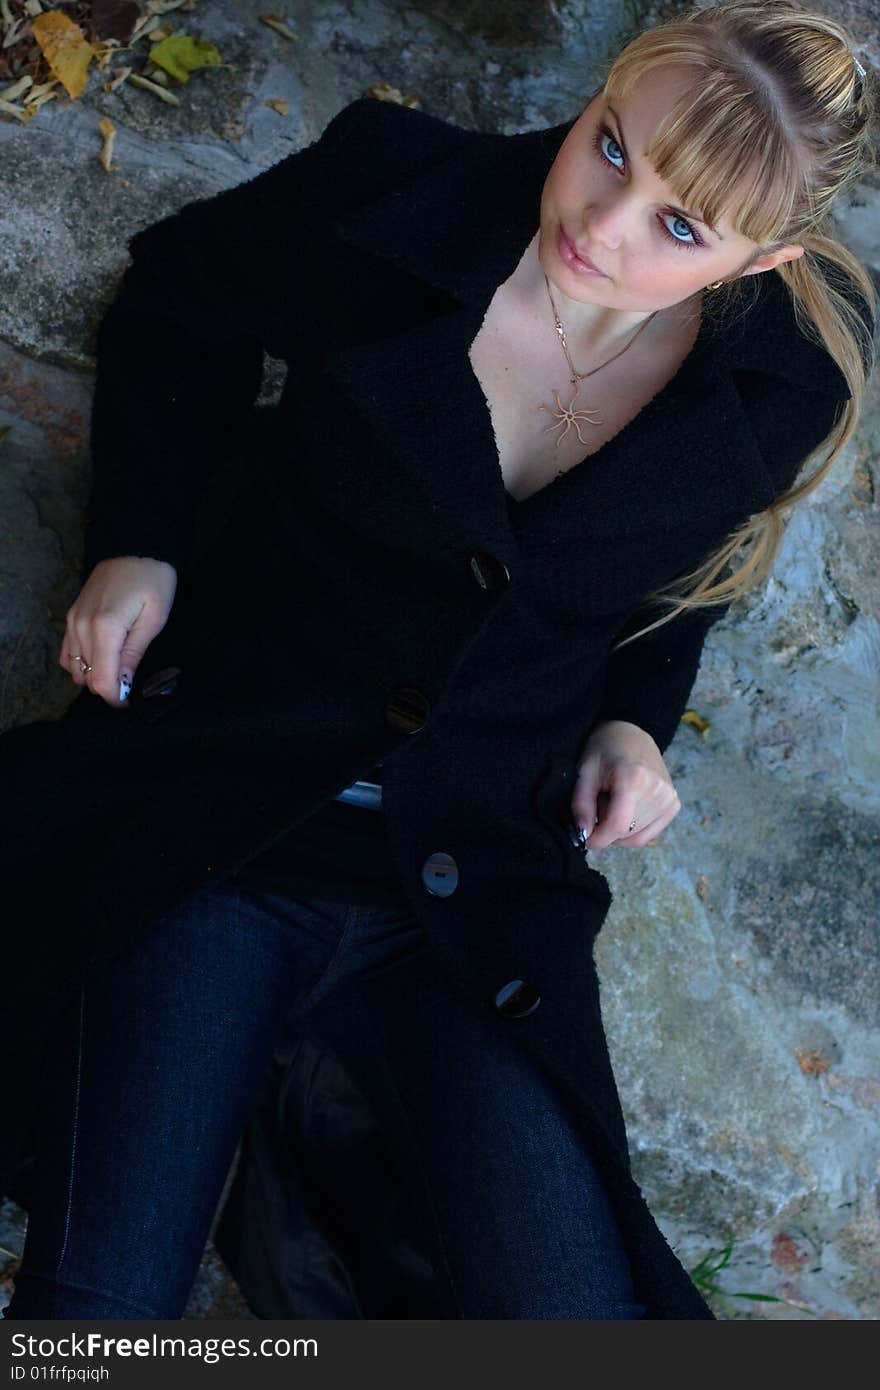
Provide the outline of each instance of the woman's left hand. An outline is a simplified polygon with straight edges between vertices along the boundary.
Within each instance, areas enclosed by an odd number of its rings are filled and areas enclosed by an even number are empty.
[[[658,835],[681,810],[681,803],[658,747],[652,737],[635,724],[620,720],[608,720],[597,724],[589,734],[582,751],[571,805],[573,825],[584,828],[587,836],[586,849],[591,850],[604,848],[613,843],[628,847],[641,847]],[[634,820],[635,830],[628,830]]]

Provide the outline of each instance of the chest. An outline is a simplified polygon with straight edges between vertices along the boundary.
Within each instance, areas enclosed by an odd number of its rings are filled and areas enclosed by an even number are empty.
[[[486,399],[506,492],[521,502],[592,456],[627,426],[675,375],[697,338],[699,313],[649,325],[620,357],[578,384],[577,398],[573,400],[571,373],[548,311],[546,321],[526,320],[506,286],[500,286],[469,349],[469,361]],[[575,367],[582,371],[589,369],[570,348]]]

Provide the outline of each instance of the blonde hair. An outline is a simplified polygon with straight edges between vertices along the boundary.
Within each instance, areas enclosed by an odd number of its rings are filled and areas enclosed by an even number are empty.
[[[672,611],[616,644],[614,651],[690,609],[726,605],[764,582],[771,572],[791,508],[820,484],[857,425],[874,359],[873,342],[866,321],[852,304],[852,282],[876,314],[876,294],[869,275],[856,256],[833,235],[829,222],[832,202],[874,163],[869,136],[872,114],[867,80],[856,67],[850,35],[839,22],[785,0],[734,0],[700,8],[638,34],[609,64],[604,86],[606,96],[625,96],[643,73],[660,64],[690,64],[697,80],[661,124],[647,153],[659,176],[674,189],[683,206],[696,206],[711,223],[727,205],[731,187],[746,188],[743,204],[729,213],[736,230],[759,246],[753,258],[793,242],[804,246],[804,254],[760,274],[776,274],[787,286],[799,330],[823,346],[841,369],[851,392],[828,435],[807,456],[829,449],[821,465],[736,529],[695,569],[650,593],[646,602],[671,605]],[[742,277],[736,277],[704,299],[704,311],[729,311],[757,289],[758,275]],[[748,556],[733,573],[717,579],[744,546]]]

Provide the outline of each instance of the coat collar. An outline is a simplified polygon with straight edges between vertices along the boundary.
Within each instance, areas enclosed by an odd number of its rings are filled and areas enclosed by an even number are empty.
[[[545,516],[553,538],[561,541],[568,527],[579,539],[617,537],[650,519],[651,531],[681,527],[685,533],[714,535],[770,503],[775,486],[748,422],[733,374],[741,370],[785,379],[795,391],[817,391],[841,400],[849,396],[845,380],[828,353],[797,329],[784,284],[771,272],[753,278],[755,295],[748,308],[724,315],[704,314],[696,343],[671,384],[601,451],[523,503],[514,503],[504,489],[487,403],[466,355],[496,288],[511,275],[537,227],[543,181],[574,121],[511,136],[468,131],[449,125],[449,154],[412,178],[338,218],[334,229],[347,244],[384,260],[447,297],[437,313],[412,327],[335,353],[329,364],[436,514],[444,513],[463,544],[493,544],[500,559],[517,558],[510,515],[528,516],[531,527]],[[489,486],[475,494],[474,479],[485,475],[489,458]]]

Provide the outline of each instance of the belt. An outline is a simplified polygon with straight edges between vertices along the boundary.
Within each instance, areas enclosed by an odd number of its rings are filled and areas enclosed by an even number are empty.
[[[382,785],[375,783],[361,780],[357,780],[335,796],[336,800],[374,810],[382,810]]]

